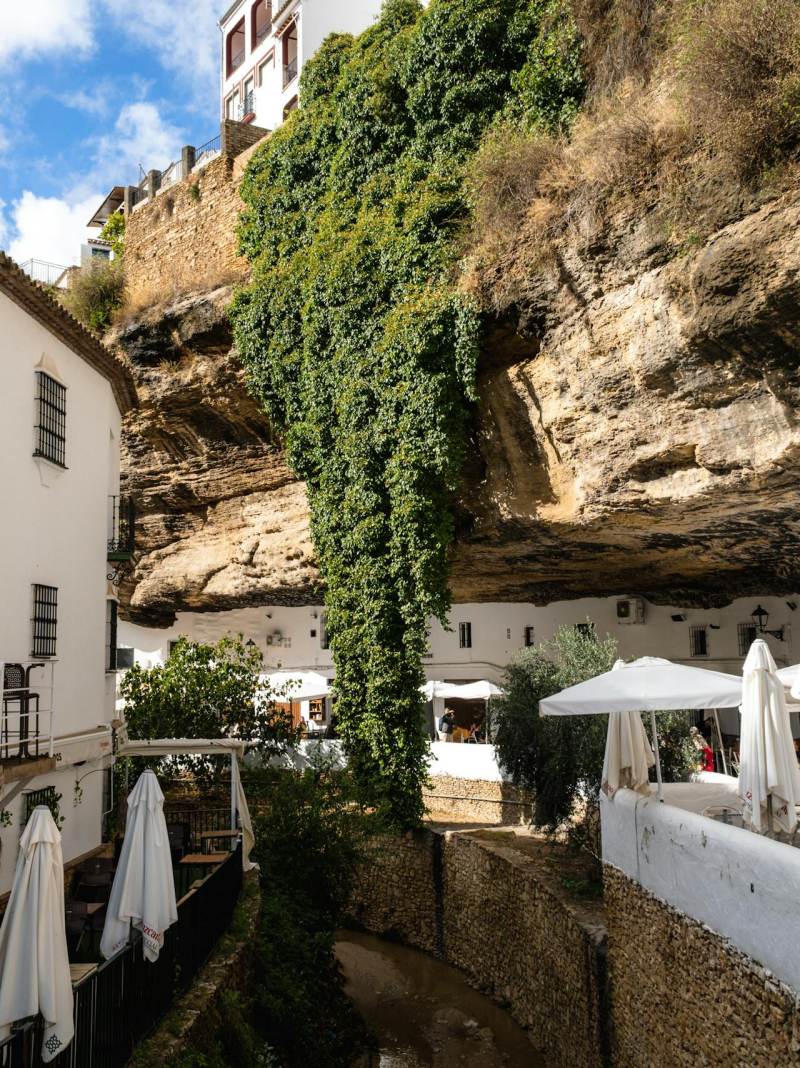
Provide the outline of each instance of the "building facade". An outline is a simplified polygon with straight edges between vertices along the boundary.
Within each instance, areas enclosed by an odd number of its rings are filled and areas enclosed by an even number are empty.
[[[794,598],[758,597],[737,600],[723,608],[691,608],[652,604],[638,597],[589,598],[538,605],[523,603],[454,604],[447,629],[431,620],[429,648],[423,662],[427,680],[462,683],[486,679],[500,685],[505,667],[519,649],[548,641],[561,626],[593,626],[600,637],[610,634],[617,640],[620,656],[628,658],[650,655],[738,674],[750,645],[763,625],[769,632],[765,637],[779,666],[800,661],[800,633],[791,626],[800,606],[800,595]],[[227,612],[179,613],[173,626],[166,629],[144,628],[125,622],[120,622],[120,645],[130,649],[129,658],[144,665],[161,662],[169,655],[170,645],[182,635],[194,641],[214,642],[226,634],[241,634],[261,648],[268,670],[314,671],[332,679],[334,671],[322,607],[295,607],[268,606]],[[735,712],[723,714],[723,732],[739,733]],[[756,619],[753,614],[759,607],[769,615]],[[442,711],[436,704],[434,716]]]
[[[381,0],[274,0],[236,0],[221,18],[221,118],[248,122],[274,130],[298,104],[299,77],[304,64],[319,48],[325,37],[334,32],[359,34],[380,14]]]
[[[7,256],[0,252],[0,319],[4,342],[0,370],[0,453],[3,457],[5,490],[0,531],[0,656],[3,686],[0,726],[0,894],[9,891],[13,877],[17,843],[30,808],[46,802],[63,817],[63,853],[67,864],[99,846],[107,796],[116,685],[116,597],[111,577],[131,550],[132,514],[119,494],[119,448],[122,414],[136,403],[135,387],[126,368],[56,302],[44,288],[32,282]]]

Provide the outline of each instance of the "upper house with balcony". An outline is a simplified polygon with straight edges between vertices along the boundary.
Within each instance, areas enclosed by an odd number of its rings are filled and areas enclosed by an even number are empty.
[[[12,877],[15,846],[30,807],[37,802],[57,804],[65,818],[62,837],[66,862],[100,845],[105,781],[111,756],[116,690],[116,599],[114,581],[132,550],[133,512],[119,492],[121,416],[137,403],[134,384],[127,367],[59,305],[51,289],[37,283],[0,251],[0,454],[3,458],[3,504],[0,510],[0,807],[12,820],[0,820],[0,896],[8,889]]]
[[[299,77],[305,62],[313,56],[328,35],[335,32],[361,33],[380,14],[382,0],[274,0],[235,0],[219,22],[222,35],[221,84],[222,118],[249,122],[268,129],[275,129],[297,105]]]

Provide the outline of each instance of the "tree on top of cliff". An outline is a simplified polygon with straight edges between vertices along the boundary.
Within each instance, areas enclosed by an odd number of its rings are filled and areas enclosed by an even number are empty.
[[[301,106],[253,157],[241,188],[246,207],[240,227],[241,249],[253,265],[253,283],[238,296],[230,313],[251,389],[283,432],[291,464],[308,485],[314,540],[325,583],[331,644],[336,664],[337,721],[364,798],[396,825],[412,826],[422,818],[427,749],[419,689],[430,614],[445,620],[449,609],[448,560],[454,532],[452,506],[459,479],[475,387],[475,370],[481,326],[476,305],[456,289],[462,225],[468,214],[464,172],[486,129],[500,118],[556,132],[570,123],[583,94],[578,35],[564,0],[433,0],[425,11],[416,0],[387,0],[380,19],[357,39],[334,35],[302,72]]]

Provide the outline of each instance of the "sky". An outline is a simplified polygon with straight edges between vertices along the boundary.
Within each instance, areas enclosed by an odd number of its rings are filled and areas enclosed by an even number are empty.
[[[219,133],[219,19],[228,0],[79,0],[0,0],[0,246],[19,262],[32,258],[65,265],[78,262],[81,242],[100,231],[86,229],[86,223],[113,185],[137,184],[142,170],[162,169],[179,156],[182,144],[202,144]]]

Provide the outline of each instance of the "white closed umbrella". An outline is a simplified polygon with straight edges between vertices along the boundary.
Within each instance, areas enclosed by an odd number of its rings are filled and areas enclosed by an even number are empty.
[[[31,815],[20,840],[14,882],[0,932],[0,1038],[7,1038],[13,1022],[40,1014],[45,1022],[41,1057],[46,1064],[64,1050],[74,1036],[73,998],[66,938],[63,867],[61,836],[47,806],[37,806]]]
[[[541,715],[568,715],[609,714],[613,712],[650,712],[658,791],[661,799],[662,786],[655,713],[661,711],[737,707],[742,700],[742,680],[736,676],[674,663],[663,658],[643,657],[628,663],[618,661],[613,669],[542,700],[539,705]]]
[[[797,824],[796,806],[800,799],[800,771],[796,757],[783,685],[779,678],[775,662],[765,641],[757,639],[751,646],[743,668],[743,696],[741,707],[740,767],[738,792],[745,805],[745,814],[754,830],[772,832],[769,810],[774,820],[787,832],[792,832]]]
[[[609,717],[603,769],[601,779],[601,788],[606,795],[612,798],[618,789],[622,787],[645,793],[649,792],[649,770],[655,762],[653,751],[645,731],[639,711],[612,711]],[[624,667],[624,661],[618,660],[614,666],[614,671]]]
[[[132,926],[142,932],[144,958],[152,962],[157,959],[164,942],[164,931],[178,919],[170,849],[163,809],[164,798],[153,770],[146,770],[139,778],[128,798],[128,816],[125,836],[111,892],[100,948],[105,958],[110,958],[127,944]]]

